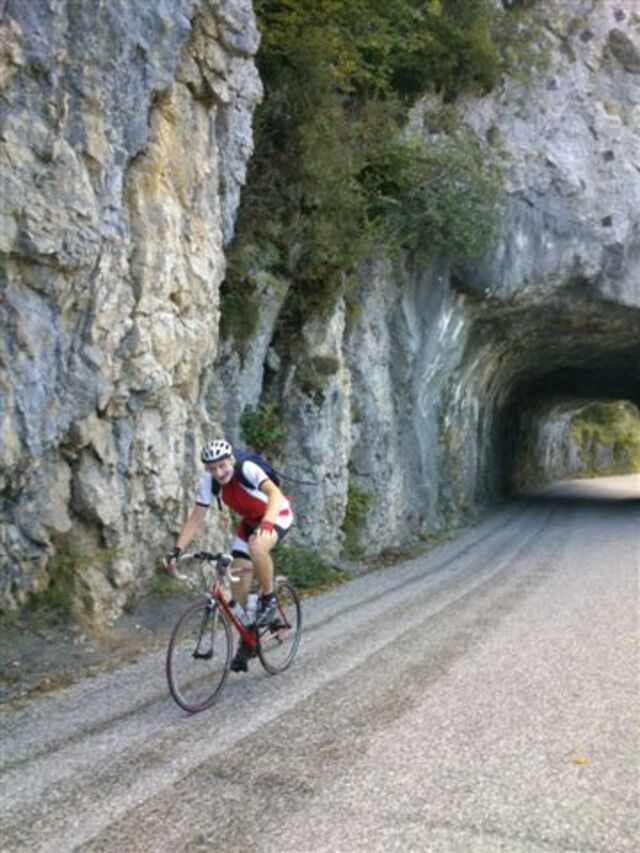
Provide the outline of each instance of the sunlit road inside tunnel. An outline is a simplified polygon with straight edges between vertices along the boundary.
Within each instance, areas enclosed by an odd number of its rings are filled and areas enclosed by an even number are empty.
[[[530,492],[529,494],[550,499],[591,502],[606,501],[613,502],[636,501],[640,503],[640,473],[621,476],[601,477],[590,479],[581,479],[565,480],[550,484]]]

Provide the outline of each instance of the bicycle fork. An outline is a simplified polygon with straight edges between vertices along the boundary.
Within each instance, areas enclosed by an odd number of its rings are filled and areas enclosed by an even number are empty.
[[[193,659],[199,659],[208,660],[213,657],[213,650],[215,631],[218,615],[218,605],[211,600],[203,615],[196,646],[192,654]],[[201,651],[201,645],[207,635],[210,641],[209,648],[205,651]],[[212,621],[210,632],[208,634],[207,627]]]

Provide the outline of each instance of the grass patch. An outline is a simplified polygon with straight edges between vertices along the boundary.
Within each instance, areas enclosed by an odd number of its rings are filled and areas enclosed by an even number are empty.
[[[293,543],[283,543],[274,554],[275,573],[286,575],[300,591],[318,591],[342,584],[349,578],[348,574],[342,570],[338,569],[325,560],[320,554],[312,549]]]
[[[25,607],[25,613],[31,617],[43,620],[47,623],[54,623],[66,620],[72,615],[74,607],[76,585],[75,580],[79,568],[80,556],[71,554],[60,554],[53,558],[49,572],[50,576],[50,584],[46,589],[31,595]]]
[[[306,393],[317,398],[322,401],[324,391],[332,376],[336,375],[340,367],[340,363],[338,358],[331,356],[313,356],[307,358],[298,365],[298,377],[301,389]]]
[[[351,560],[363,559],[365,551],[357,539],[357,535],[374,503],[374,496],[360,488],[350,479],[348,486],[347,503],[341,528],[345,535],[345,539],[343,547],[344,553]]]
[[[48,625],[62,624],[71,620],[82,621],[86,615],[82,602],[82,576],[90,567],[97,568],[105,567],[121,553],[121,549],[115,548],[83,547],[77,544],[64,543],[51,560],[47,568],[49,583],[46,588],[30,594],[24,606],[18,612],[29,620]],[[8,611],[1,614],[4,621],[11,617]]]

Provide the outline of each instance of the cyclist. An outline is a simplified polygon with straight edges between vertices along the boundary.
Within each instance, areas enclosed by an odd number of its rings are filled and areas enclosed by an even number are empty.
[[[200,457],[205,469],[200,481],[195,507],[184,522],[173,549],[165,558],[165,566],[170,569],[174,567],[183,549],[187,547],[201,525],[214,496],[219,496],[223,503],[241,517],[232,545],[232,571],[240,574],[239,580],[232,584],[233,597],[245,606],[254,570],[260,590],[256,619],[259,626],[270,624],[276,613],[276,597],[274,591],[274,569],[270,551],[287,533],[294,521],[290,501],[256,461],[248,458],[237,462],[232,445],[224,439],[217,439],[202,446]],[[248,671],[248,660],[254,653],[242,642],[231,665],[235,672]]]

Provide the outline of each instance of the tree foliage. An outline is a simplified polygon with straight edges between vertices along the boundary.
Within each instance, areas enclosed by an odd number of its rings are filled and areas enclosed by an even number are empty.
[[[298,329],[302,313],[325,307],[343,289],[358,258],[378,247],[390,252],[402,248],[426,254],[479,252],[486,242],[496,193],[497,171],[485,167],[479,146],[460,133],[431,144],[406,136],[403,129],[409,105],[423,92],[434,88],[449,103],[464,91],[486,91],[494,85],[500,72],[500,57],[492,39],[493,7],[489,0],[253,0],[263,41],[257,58],[266,96],[255,117],[256,145],[241,206],[224,289],[223,312],[250,296],[253,278],[243,258],[262,256],[271,273],[293,281],[282,319]]]

